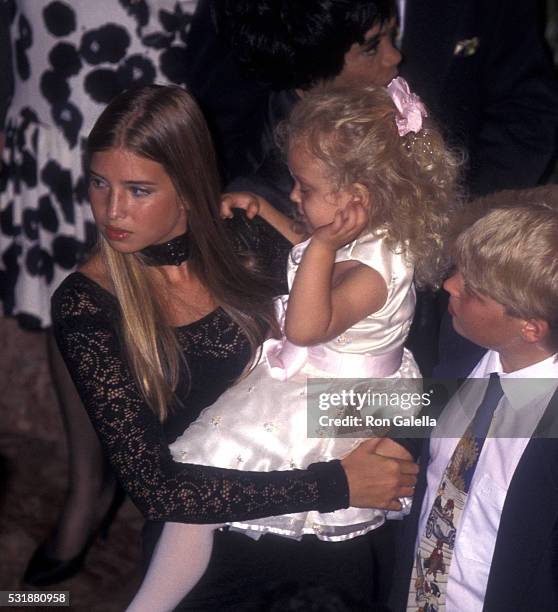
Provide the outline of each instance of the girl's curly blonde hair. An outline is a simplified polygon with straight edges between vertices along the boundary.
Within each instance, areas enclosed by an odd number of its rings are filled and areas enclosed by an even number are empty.
[[[373,86],[352,88],[332,88],[313,91],[306,94],[293,110],[289,120],[280,125],[277,136],[280,146],[285,152],[292,144],[301,144],[324,164],[336,189],[342,189],[358,182],[366,186],[371,195],[370,218],[370,230],[381,229],[385,231],[385,239],[392,249],[403,253],[415,268],[415,279],[418,286],[439,287],[450,266],[449,250],[446,245],[450,220],[455,209],[463,202],[459,180],[463,156],[449,150],[437,128],[427,118],[419,132],[400,136],[396,124],[398,112],[385,88]]]

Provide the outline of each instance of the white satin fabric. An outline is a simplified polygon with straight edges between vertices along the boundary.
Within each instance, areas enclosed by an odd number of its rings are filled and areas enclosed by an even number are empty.
[[[380,273],[387,285],[388,293],[386,302],[380,310],[358,322],[345,332],[325,345],[335,351],[353,354],[383,355],[403,346],[410,328],[416,301],[413,280],[413,268],[407,264],[402,254],[393,253],[382,239],[382,234],[379,230],[373,234],[367,234],[339,250],[336,257],[336,262],[355,260],[365,264]],[[289,282],[291,283],[304,251],[309,241],[293,247],[289,264]]]
[[[403,347],[413,314],[415,301],[412,270],[399,254],[394,253],[384,244],[380,235],[367,234],[338,251],[336,261],[356,260],[372,267],[382,275],[388,287],[388,299],[383,307],[328,343],[307,349],[294,346],[284,340],[270,339],[264,343],[261,357],[253,370],[220,397],[216,403],[202,411],[199,418],[169,447],[174,459],[179,462],[210,465],[241,470],[266,471],[303,468],[314,462],[342,458],[361,442],[362,438],[340,438],[308,437],[307,426],[307,398],[306,383],[309,378],[419,378],[420,372],[411,353]],[[253,536],[268,532],[298,538],[305,534],[314,534],[321,539],[336,541],[355,537],[381,525],[385,519],[385,511],[350,507],[330,513],[309,512],[285,515],[228,524]],[[290,287],[308,241],[293,248],[289,264]],[[288,296],[283,296],[276,301],[279,318],[283,318]]]

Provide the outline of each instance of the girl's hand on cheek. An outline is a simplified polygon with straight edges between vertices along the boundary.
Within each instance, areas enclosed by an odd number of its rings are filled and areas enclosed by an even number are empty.
[[[333,222],[329,224],[316,229],[313,234],[312,239],[335,251],[356,239],[366,227],[368,222],[368,215],[366,210],[361,204],[348,204],[345,208],[338,210],[335,214]]]

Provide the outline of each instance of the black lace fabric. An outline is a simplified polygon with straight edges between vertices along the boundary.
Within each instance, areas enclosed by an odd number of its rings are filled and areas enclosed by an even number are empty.
[[[177,395],[183,401],[175,406],[169,418],[163,425],[143,400],[124,358],[117,333],[118,307],[116,299],[96,283],[79,273],[72,273],[60,286],[53,299],[53,318],[55,335],[69,370],[105,450],[122,484],[145,517],[151,520],[202,523],[234,521],[308,510],[330,511],[348,506],[348,489],[343,469],[338,461],[314,464],[305,470],[261,473],[239,471],[173,462],[167,445],[179,434],[238,377],[247,363],[249,351],[246,339],[235,325],[220,308],[192,324],[177,329],[177,335],[189,366],[183,371]]]

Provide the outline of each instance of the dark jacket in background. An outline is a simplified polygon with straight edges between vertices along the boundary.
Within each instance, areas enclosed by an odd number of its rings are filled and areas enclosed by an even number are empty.
[[[477,196],[507,188],[522,188],[537,185],[554,155],[558,122],[558,88],[555,71],[542,38],[539,3],[496,0],[408,0],[407,4],[402,45],[403,61],[400,68],[401,73],[424,100],[453,142],[467,150],[469,158],[468,188]]]

